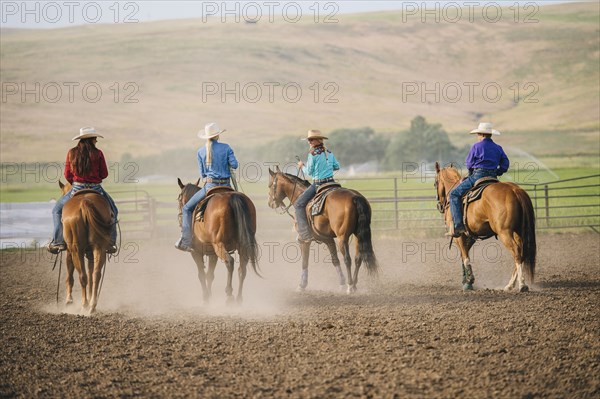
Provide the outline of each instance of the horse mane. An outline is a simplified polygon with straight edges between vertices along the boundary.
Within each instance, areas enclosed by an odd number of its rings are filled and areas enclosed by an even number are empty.
[[[306,188],[310,186],[310,182],[304,179],[302,179],[294,175],[287,173],[282,173],[283,176],[292,181],[292,183],[297,183]]]
[[[181,194],[183,199],[183,197],[190,199],[188,198],[190,198],[196,193],[200,190],[200,187],[190,183],[189,183],[185,185],[185,186],[182,190]]]
[[[460,172],[453,166],[450,166],[444,169],[445,170],[451,175],[455,175],[453,176],[458,180],[462,179],[460,178],[462,177]]]

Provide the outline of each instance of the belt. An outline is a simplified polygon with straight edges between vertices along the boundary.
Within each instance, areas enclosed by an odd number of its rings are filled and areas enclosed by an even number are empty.
[[[496,172],[496,170],[494,169],[477,168],[472,169],[475,171],[477,171],[492,172]]]
[[[101,184],[99,183],[87,183],[75,182],[71,185],[73,186],[84,187],[94,187],[101,186]]]
[[[323,179],[317,180],[319,179],[314,180],[314,183],[317,184],[322,184],[335,181],[334,180],[333,176],[328,178]]]
[[[208,178],[205,180],[209,183],[229,183],[230,179],[231,178],[222,178],[224,179],[218,178]]]

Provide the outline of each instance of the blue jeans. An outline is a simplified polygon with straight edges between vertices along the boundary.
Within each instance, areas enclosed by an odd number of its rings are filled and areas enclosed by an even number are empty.
[[[294,204],[297,225],[298,229],[298,233],[301,239],[306,241],[311,238],[311,234],[309,230],[308,220],[306,211],[306,207],[310,200],[315,197],[317,189],[319,185],[313,183],[300,195]]]
[[[190,247],[192,243],[192,219],[194,210],[199,202],[203,200],[206,196],[207,191],[213,187],[222,186],[230,186],[230,184],[218,184],[209,182],[204,185],[196,194],[190,198],[182,208],[182,244],[186,246]]]
[[[464,228],[462,210],[462,198],[464,194],[472,188],[477,180],[484,177],[497,177],[497,172],[493,170],[488,170],[478,169],[473,172],[473,174],[467,177],[456,187],[449,193],[450,201],[450,208],[455,230]]]
[[[76,192],[87,187],[75,186],[73,188],[57,201],[52,211],[54,226],[54,230],[52,242],[55,244],[64,244],[62,220],[62,211],[65,204]],[[116,222],[118,215],[118,210],[111,196],[99,185],[92,188],[106,198],[112,210],[113,216],[111,231],[111,242],[116,244],[117,233]]]

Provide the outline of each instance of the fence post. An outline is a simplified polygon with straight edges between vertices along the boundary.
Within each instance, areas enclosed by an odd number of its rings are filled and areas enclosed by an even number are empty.
[[[545,207],[545,213],[546,227],[549,227],[549,200],[548,187],[547,183],[544,187]]]
[[[397,177],[394,177],[394,197],[395,217],[395,229],[398,230],[399,228],[399,223],[398,204],[398,198],[397,181]]]

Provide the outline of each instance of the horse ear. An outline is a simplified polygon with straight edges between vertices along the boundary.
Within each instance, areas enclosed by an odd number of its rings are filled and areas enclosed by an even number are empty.
[[[177,181],[180,188],[183,189],[185,187],[181,180],[180,179],[179,177],[177,180]]]
[[[440,171],[440,167],[439,162],[436,161],[435,165],[436,173],[439,173]]]
[[[201,179],[200,177],[195,184],[197,186],[199,186]]]
[[[450,164],[450,168],[453,168],[453,164],[452,161]]]
[[[269,172],[270,176],[274,176],[275,174],[269,167]]]
[[[60,180],[60,178],[58,182],[58,183],[61,190],[63,190],[61,189],[65,186],[64,185]]]
[[[281,173],[281,171],[278,164],[277,166],[276,164],[276,172]]]

